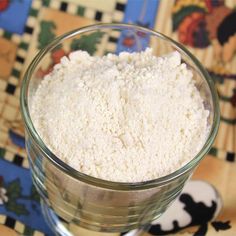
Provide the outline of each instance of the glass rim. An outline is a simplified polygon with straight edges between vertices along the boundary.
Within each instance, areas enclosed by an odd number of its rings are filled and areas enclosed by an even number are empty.
[[[220,115],[218,97],[213,81],[206,70],[201,64],[196,57],[189,52],[184,46],[159,32],[143,27],[132,24],[116,23],[101,23],[87,26],[73,30],[55,38],[51,43],[38,52],[28,67],[23,77],[20,95],[20,106],[25,128],[33,139],[40,150],[44,153],[48,160],[61,170],[70,176],[86,183],[94,185],[98,187],[111,189],[114,190],[140,190],[163,185],[168,183],[194,168],[199,161],[207,154],[216,136],[218,130],[220,119]],[[159,178],[141,182],[117,182],[96,178],[78,171],[68,165],[55,155],[43,142],[36,130],[31,119],[28,104],[28,89],[30,80],[33,73],[38,64],[45,54],[65,40],[80,34],[89,32],[100,29],[115,29],[119,30],[130,29],[144,32],[152,35],[167,41],[173,45],[193,62],[201,76],[204,78],[211,92],[214,112],[212,126],[204,145],[195,157],[194,157],[186,164],[174,172]]]

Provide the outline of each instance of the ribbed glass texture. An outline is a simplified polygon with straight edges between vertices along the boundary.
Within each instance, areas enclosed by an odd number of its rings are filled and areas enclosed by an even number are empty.
[[[164,212],[168,206],[178,195],[200,161],[209,150],[213,142],[217,132],[219,124],[219,111],[217,95],[214,86],[213,82],[206,71],[196,58],[182,46],[169,38],[159,33],[138,26],[122,24],[98,24],[75,30],[55,39],[51,44],[39,52],[26,71],[22,84],[21,95],[21,109],[26,131],[26,145],[33,181],[40,195],[43,206],[47,208],[62,220],[72,225],[79,226],[92,230],[106,232],[116,232],[127,231],[144,225],[160,216]],[[211,112],[208,121],[210,128],[209,135],[204,145],[198,154],[188,163],[182,168],[167,176],[149,181],[137,183],[125,183],[113,182],[99,179],[80,173],[63,162],[48,149],[47,145],[43,143],[35,128],[30,116],[30,107],[31,99],[35,92],[39,83],[43,78],[43,73],[38,72],[45,70],[52,64],[52,54],[60,48],[66,49],[70,48],[71,43],[78,39],[99,32],[100,37],[100,44],[97,44],[95,54],[102,57],[109,49],[108,44],[101,43],[105,41],[112,35],[116,35],[121,38],[132,39],[133,47],[118,47],[120,51],[141,51],[148,47],[153,48],[154,55],[159,56],[175,50],[180,52],[182,59],[193,73],[197,88],[200,92],[204,102],[205,107]],[[112,40],[113,48],[116,48],[116,44],[125,42]],[[86,44],[81,44],[79,49],[86,50],[88,48]]]

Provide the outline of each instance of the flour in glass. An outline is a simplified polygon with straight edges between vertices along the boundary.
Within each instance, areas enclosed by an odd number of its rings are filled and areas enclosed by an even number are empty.
[[[161,57],[153,56],[152,49],[148,48],[144,51],[136,53],[123,52],[118,55],[111,54],[101,57],[94,57],[83,51],[72,52],[68,57],[63,57],[60,63],[54,66],[54,70],[43,79],[33,97],[30,111],[33,123],[42,140],[57,157],[75,169],[88,175],[102,179],[118,182],[140,182],[155,179],[171,173],[180,168],[194,158],[203,146],[209,132],[207,121],[210,112],[204,108],[203,101],[195,85],[192,73],[181,60],[180,54],[176,51]]]

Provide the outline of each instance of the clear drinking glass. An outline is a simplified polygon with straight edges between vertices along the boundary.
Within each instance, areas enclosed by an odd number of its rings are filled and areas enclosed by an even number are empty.
[[[77,226],[90,230],[104,232],[123,232],[142,227],[159,217],[180,193],[185,183],[189,178],[201,160],[211,147],[217,132],[219,124],[219,111],[217,95],[213,82],[206,71],[196,58],[180,44],[157,32],[139,26],[123,24],[98,24],[74,30],[57,38],[37,54],[25,74],[21,91],[21,109],[25,127],[26,145],[33,181],[40,195],[42,207],[45,217],[56,235],[76,235]],[[153,48],[154,55],[159,56],[175,50],[181,54],[182,59],[192,71],[194,79],[204,101],[204,106],[210,113],[208,120],[210,131],[207,139],[203,147],[191,161],[181,168],[166,176],[146,182],[128,183],[112,182],[92,177],[75,170],[62,161],[47,147],[38,134],[31,119],[30,112],[31,99],[44,75],[49,72],[54,62],[58,62],[61,57],[78,48],[99,56],[103,56],[112,49],[114,54],[125,50],[131,52],[145,50],[146,46]],[[95,42],[87,40],[99,36],[101,40],[96,46],[90,44]],[[119,40],[107,40],[115,35]],[[77,47],[71,47],[77,43]]]

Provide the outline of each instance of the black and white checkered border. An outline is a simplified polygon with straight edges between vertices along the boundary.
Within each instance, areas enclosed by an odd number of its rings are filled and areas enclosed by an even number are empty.
[[[103,12],[97,9],[88,7],[86,6],[79,5],[79,0],[77,5],[75,2],[68,2],[56,0],[50,0],[48,5],[46,5],[50,8],[65,12],[74,15],[80,15],[84,17],[95,21],[108,23],[116,21],[117,22],[121,22],[123,19],[127,0],[116,0],[115,7],[115,8],[112,12],[112,13],[107,12]]]
[[[4,225],[5,226],[14,230],[21,235],[26,235],[25,232],[27,232],[29,230],[34,233],[30,234],[33,236],[44,236],[45,234],[39,231],[35,230],[32,229],[27,226],[26,226],[22,223],[21,222],[16,220],[11,217],[3,215],[0,215],[0,224]]]
[[[29,168],[29,163],[26,154],[23,157],[22,155],[23,151],[20,155],[19,153],[12,150],[9,150],[12,148],[8,146],[2,147],[0,146],[1,159],[3,159],[10,162],[15,165],[20,167]]]
[[[106,51],[110,53],[114,53],[116,50],[118,42],[121,32],[119,31],[111,31],[113,32],[109,33],[109,35],[106,47]]]
[[[26,58],[28,49],[35,24],[37,22],[37,18],[38,12],[41,6],[41,0],[33,0],[32,3],[25,26],[24,32],[21,36],[15,33],[11,33],[7,32],[0,28],[0,36],[10,41],[17,45],[16,57],[11,72],[11,74],[7,80],[6,85],[1,87],[1,90],[6,92],[7,95],[10,95],[5,99],[9,102],[4,105],[3,111],[6,107],[10,107],[18,112],[20,111],[18,105],[12,105],[9,99],[15,97],[13,98],[19,99],[19,83],[23,66]],[[20,167],[29,168],[28,160],[24,152],[19,150],[19,148],[11,144],[10,141],[4,141],[4,146],[0,146],[1,158],[2,158]],[[5,137],[9,138],[8,131],[1,129],[2,138]],[[0,116],[0,121],[2,121],[1,118]]]
[[[17,87],[18,86],[21,73],[27,54],[28,49],[31,39],[31,37],[33,33],[34,27],[37,21],[37,17],[40,7],[41,9],[42,1],[40,0],[33,0],[32,3],[27,19],[24,30],[24,33],[21,35],[14,33],[9,33],[5,31],[2,29],[0,29],[0,37],[3,37],[16,44],[18,47],[15,60],[10,77],[8,78],[8,82],[5,89],[6,92],[11,95],[14,95]]]
[[[107,31],[107,33],[102,37],[101,38],[100,42],[97,46],[97,49],[95,53],[96,56],[101,56],[105,55],[109,53],[115,53],[117,48],[117,44],[121,33],[119,32],[121,31],[115,31],[109,30],[111,31]]]
[[[5,90],[9,95],[14,95],[18,84],[21,73],[27,54],[28,49],[33,32],[37,19],[38,13],[41,7],[47,7],[68,13],[74,15],[80,15],[86,18],[93,20],[97,22],[104,22],[108,23],[113,22],[121,22],[123,19],[127,0],[116,0],[115,8],[112,13],[99,11],[94,8],[84,7],[73,2],[68,2],[57,0],[49,0],[45,6],[44,2],[40,0],[33,0],[32,5],[29,11],[29,16],[28,16],[23,35],[19,35],[14,33],[10,34],[1,29],[0,30],[0,37],[4,37],[17,44],[18,45],[18,49],[16,53],[16,58],[15,62],[13,66],[11,75],[8,80]],[[111,52],[115,52],[116,46],[117,36],[115,37],[111,35],[108,39],[106,51]],[[19,92],[18,90],[17,96],[19,96]],[[83,12],[80,12],[82,8]]]
[[[236,162],[236,154],[232,152],[227,151],[219,149],[213,146],[210,150],[208,154],[209,154],[219,159],[229,162]]]
[[[60,11],[65,12],[69,14],[80,16],[87,18],[96,22],[110,23],[113,22],[122,22],[124,17],[126,5],[127,0],[116,0],[114,8],[111,12],[103,12],[95,8],[92,8],[85,6],[80,5],[79,3],[77,4],[73,2],[68,2],[56,0],[51,0],[47,3],[46,7]],[[97,54],[104,54],[104,52],[115,52],[117,44],[118,39],[120,35],[119,32],[115,32],[113,31],[109,36],[108,38],[103,38],[101,44],[100,42],[101,49],[100,47],[100,52]],[[105,45],[105,47],[102,46]]]

